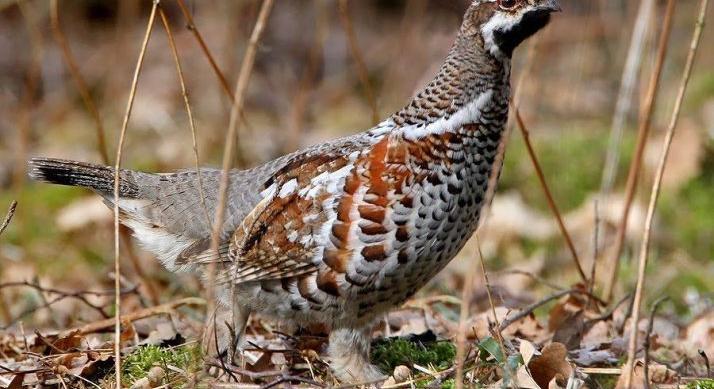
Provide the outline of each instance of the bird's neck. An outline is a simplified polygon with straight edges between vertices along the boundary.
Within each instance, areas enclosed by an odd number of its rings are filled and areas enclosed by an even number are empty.
[[[480,38],[466,37],[460,35],[438,73],[404,108],[394,114],[390,119],[397,128],[402,128],[406,137],[418,137],[436,132],[455,131],[464,126],[477,122],[484,106],[489,104],[494,100],[508,100],[509,94],[510,59],[496,57],[484,49],[483,42]]]

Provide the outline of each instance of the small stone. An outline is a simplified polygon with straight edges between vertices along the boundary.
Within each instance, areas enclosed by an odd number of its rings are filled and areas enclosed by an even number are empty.
[[[160,386],[161,385],[163,380],[166,375],[164,369],[159,366],[153,366],[149,371],[147,377],[152,387]]]
[[[408,366],[400,365],[396,367],[395,368],[392,377],[394,377],[395,381],[395,383],[400,383],[405,382],[410,379],[411,373],[411,371]]]

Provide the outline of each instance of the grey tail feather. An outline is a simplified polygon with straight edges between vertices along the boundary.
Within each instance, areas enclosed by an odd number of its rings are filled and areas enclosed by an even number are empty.
[[[33,158],[28,162],[29,168],[29,176],[34,180],[62,185],[85,187],[106,196],[110,195],[114,193],[114,168],[82,162],[50,158]],[[119,196],[126,198],[137,198],[139,194],[139,189],[127,170],[122,170],[120,173],[120,181]]]

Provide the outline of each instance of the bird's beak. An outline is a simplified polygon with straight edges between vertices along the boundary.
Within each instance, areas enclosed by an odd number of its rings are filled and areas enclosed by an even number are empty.
[[[542,0],[538,7],[539,9],[544,10],[550,12],[561,12],[562,10],[559,3],[558,4],[558,0]]]

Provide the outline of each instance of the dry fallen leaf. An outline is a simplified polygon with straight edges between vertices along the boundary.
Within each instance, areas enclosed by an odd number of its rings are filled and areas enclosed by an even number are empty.
[[[528,365],[530,371],[533,378],[541,388],[548,388],[552,380],[556,379],[564,387],[573,372],[573,368],[566,359],[568,352],[564,344],[554,342],[544,347],[540,356],[534,358]]]

